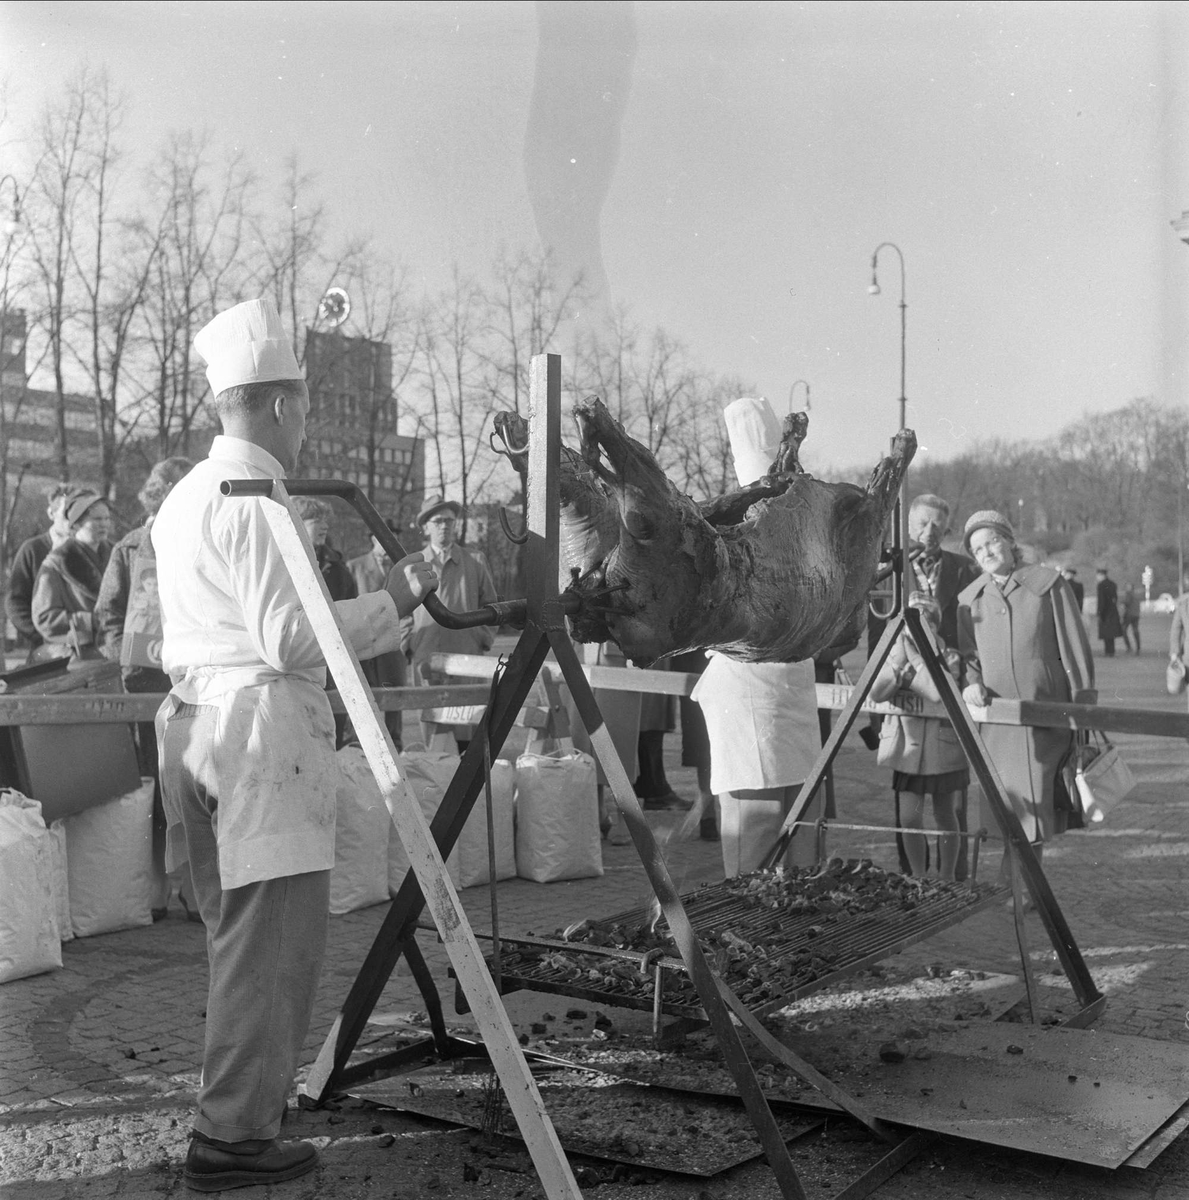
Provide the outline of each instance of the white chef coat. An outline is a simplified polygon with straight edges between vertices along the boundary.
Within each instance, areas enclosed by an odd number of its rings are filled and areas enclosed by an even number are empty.
[[[708,664],[691,695],[702,707],[711,746],[711,791],[717,794],[785,787],[804,782],[821,750],[813,660],[788,664],[740,662],[711,651]]]
[[[325,693],[326,671],[322,654],[257,497],[222,497],[218,485],[228,478],[284,478],[282,465],[261,447],[238,438],[216,436],[209,455],[172,489],[152,526],[163,627],[163,667],[176,682],[162,715],[181,702],[215,706],[219,712],[215,745],[192,747],[213,779],[218,805],[216,820],[221,884],[226,889],[261,880],[332,868],[334,860],[336,777],[333,716]],[[394,650],[399,646],[399,615],[391,594],[383,591],[335,604],[344,635],[362,658]],[[167,867],[174,869],[187,859],[179,824],[167,834]]]

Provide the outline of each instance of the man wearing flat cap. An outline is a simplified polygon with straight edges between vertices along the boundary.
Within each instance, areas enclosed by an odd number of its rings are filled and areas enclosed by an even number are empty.
[[[297,1178],[317,1165],[311,1144],[276,1140],[312,1012],[327,936],[330,870],[334,862],[336,775],[333,716],[325,692],[326,669],[321,651],[267,522],[261,497],[223,497],[218,487],[226,479],[281,479],[296,465],[310,403],[307,388],[274,304],[258,298],[218,314],[196,337],[223,430],[203,460],[167,496],[152,527],[163,629],[163,666],[175,683],[156,718],[170,871],[189,861],[196,901],[206,927],[210,973],[202,1079],[184,1178],[191,1188],[212,1191]],[[385,591],[335,603],[342,631],[361,658],[398,646],[401,622],[437,584],[425,560],[412,556],[393,568]]]
[[[456,540],[457,524],[462,511],[458,502],[436,495],[426,499],[416,520],[427,542],[420,556],[434,571],[438,580],[438,596],[451,611],[470,611],[499,600],[487,559],[483,554],[460,545]],[[448,677],[429,666],[434,653],[484,654],[491,648],[497,629],[494,625],[452,631],[437,625],[423,609],[418,609],[405,623],[403,644],[411,662],[414,678],[419,684],[430,686],[451,682],[463,682],[457,677]],[[426,718],[422,720],[425,739],[428,745],[448,727],[442,727]],[[464,749],[470,737],[468,725],[453,726],[459,750]]]

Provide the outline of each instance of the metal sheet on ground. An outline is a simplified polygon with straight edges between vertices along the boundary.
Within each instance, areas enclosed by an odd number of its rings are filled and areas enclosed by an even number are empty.
[[[710,1177],[762,1155],[762,1147],[746,1111],[738,1101],[693,1096],[611,1079],[591,1073],[533,1069],[546,1108],[566,1152],[677,1174]],[[351,1088],[352,1095],[387,1107],[477,1129],[485,1129],[485,1086],[492,1076],[485,1059],[464,1059],[435,1065],[416,1072]],[[776,1114],[777,1125],[786,1141],[791,1141],[821,1126],[821,1120],[797,1114]],[[518,1138],[515,1122],[506,1113],[500,1132],[503,1136]]]
[[[1189,1099],[1189,1046],[1079,1029],[1051,1029],[999,1023],[929,1036],[927,1059],[910,1058],[852,1079],[836,1078],[838,1084],[856,1090],[877,1114],[897,1123],[985,1143],[1111,1168],[1119,1166]]]

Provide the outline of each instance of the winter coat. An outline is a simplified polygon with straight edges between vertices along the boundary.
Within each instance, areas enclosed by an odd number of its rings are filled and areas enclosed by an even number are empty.
[[[39,570],[32,597],[32,618],[37,631],[48,646],[53,647],[43,657],[98,657],[94,610],[112,547],[103,542],[96,550],[72,538],[48,553]]]
[[[1117,603],[1117,586],[1111,579],[1105,578],[1097,583],[1097,635],[1100,640],[1112,640],[1122,637],[1122,628]]]
[[[1067,582],[1051,568],[1035,565],[1016,568],[1001,588],[990,575],[984,574],[959,596],[959,647],[968,683],[981,683],[991,696],[1034,701],[1094,703],[1095,699],[1093,659],[1086,630]],[[1031,842],[1044,841],[1060,830],[1055,823],[1054,788],[1057,771],[1072,747],[1073,734],[1067,729],[987,724],[980,726],[981,737],[1003,783],[1009,801]]]

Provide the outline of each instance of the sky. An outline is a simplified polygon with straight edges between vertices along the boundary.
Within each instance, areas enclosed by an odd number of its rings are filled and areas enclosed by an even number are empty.
[[[949,457],[989,438],[1042,439],[1085,412],[1115,409],[1140,396],[1189,403],[1189,252],[1168,223],[1189,207],[1189,6],[1167,3],[696,3],[637,0],[615,16],[634,26],[634,56],[619,60],[618,147],[612,146],[598,233],[609,298],[684,341],[700,365],[750,381],[783,415],[795,380],[810,384],[810,430],[803,457],[811,471],[875,462],[899,424],[901,265],[893,248],[879,254],[880,295],[869,295],[872,251],[890,241],[904,256],[907,416],[927,456]],[[20,171],[22,147],[12,141],[81,61],[105,67],[130,100],[124,139],[145,156],[173,129],[206,128],[216,146],[241,149],[261,174],[275,176],[295,150],[343,230],[362,231],[432,288],[444,286],[454,265],[483,273],[498,249],[540,246],[525,152],[539,38],[538,6],[525,3],[38,3],[0,2],[0,77],[8,86],[9,119],[0,171]]]

